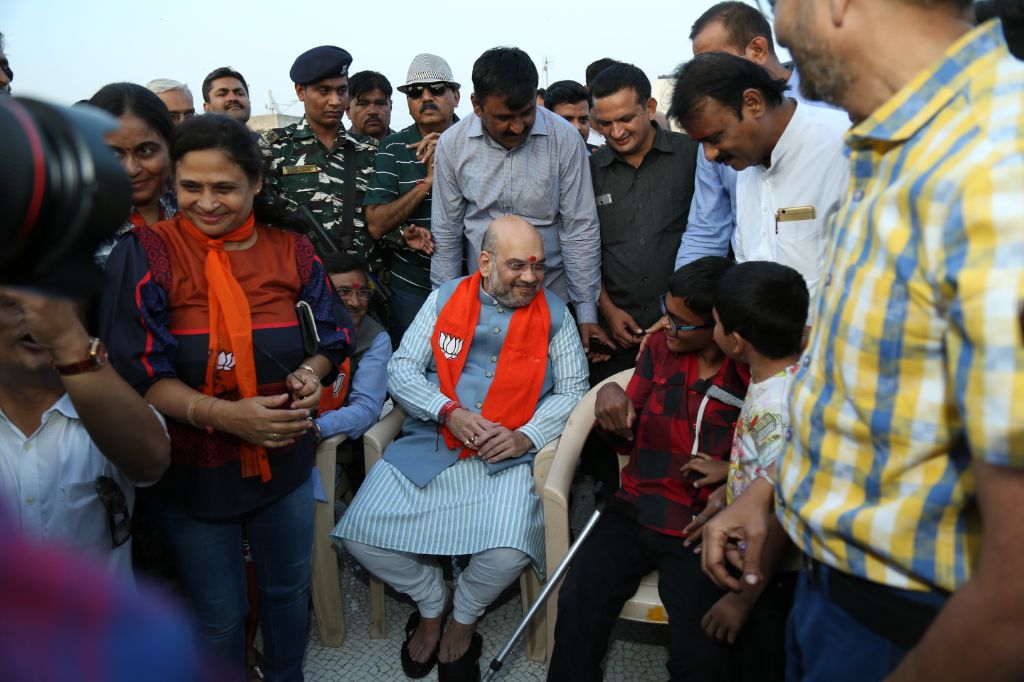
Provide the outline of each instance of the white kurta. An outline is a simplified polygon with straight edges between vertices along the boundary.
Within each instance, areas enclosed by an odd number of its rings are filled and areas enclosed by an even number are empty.
[[[436,323],[439,292],[450,293],[455,281],[432,293],[409,329],[389,366],[389,388],[408,413],[401,435],[368,474],[352,504],[333,532],[333,536],[377,547],[421,554],[452,555],[471,554],[498,547],[515,548],[529,555],[539,572],[545,564],[542,508],[533,484],[531,458],[499,471],[477,458],[455,460],[437,430],[437,413],[447,400],[437,387],[431,348],[432,332]],[[547,371],[540,399],[532,419],[520,429],[534,443],[534,452],[559,434],[571,410],[587,390],[587,365],[573,318],[565,312],[550,337]],[[458,388],[459,401],[468,409],[479,413],[493,378],[504,337],[513,312],[481,292],[481,313]]]

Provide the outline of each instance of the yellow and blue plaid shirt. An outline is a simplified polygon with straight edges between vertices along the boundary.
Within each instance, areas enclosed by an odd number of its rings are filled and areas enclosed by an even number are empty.
[[[976,503],[971,460],[1024,469],[1024,356],[1021,309],[1024,298],[1024,64],[1011,57],[999,24],[991,21],[959,39],[931,69],[920,74],[870,116],[847,132],[852,177],[845,200],[834,219],[822,291],[816,300],[816,322],[790,398],[792,438],[780,461],[777,486],[779,513],[786,530],[804,552],[841,571],[895,587],[918,590],[957,588],[970,577],[979,551],[981,522]]]

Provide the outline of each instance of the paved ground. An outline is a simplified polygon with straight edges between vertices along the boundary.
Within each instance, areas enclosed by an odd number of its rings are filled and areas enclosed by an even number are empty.
[[[341,582],[348,638],[339,649],[320,646],[317,624],[312,621],[304,669],[307,682],[352,681],[356,682],[399,681],[407,679],[402,671],[399,656],[405,622],[413,609],[412,602],[388,590],[387,599],[387,640],[369,639],[369,590],[367,572],[345,552],[340,552]],[[605,667],[608,682],[642,682],[666,679],[665,663],[669,638],[667,626],[637,623],[620,620],[614,631]],[[523,616],[517,581],[498,601],[484,617],[479,628],[484,640],[481,663],[483,670],[499,652]],[[498,679],[511,682],[530,682],[545,680],[545,666],[526,659],[521,643],[508,657]],[[576,483],[571,525],[578,533],[593,506],[593,497],[587,483]],[[435,670],[425,680],[432,681],[438,679]],[[344,503],[338,503],[338,515],[344,512]]]
[[[387,598],[388,640],[369,639],[369,596],[367,574],[347,555],[342,555],[342,585],[347,633],[347,639],[339,649],[320,646],[317,624],[312,621],[304,669],[307,682],[355,681],[360,682],[405,680],[399,660],[404,624],[413,607],[410,602],[390,592]],[[606,680],[629,682],[664,680],[666,676],[664,665],[667,653],[668,633],[667,627],[619,621],[606,664]],[[481,662],[483,668],[496,656],[523,616],[517,582],[482,620],[480,629],[485,642]],[[545,666],[527,660],[520,644],[509,656],[498,679],[517,682],[545,680]],[[437,679],[436,670],[424,679],[432,681]]]

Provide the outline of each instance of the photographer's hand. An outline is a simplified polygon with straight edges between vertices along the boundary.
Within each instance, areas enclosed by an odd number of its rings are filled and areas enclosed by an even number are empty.
[[[64,376],[53,374],[71,400],[85,429],[99,450],[128,477],[137,482],[146,482],[158,480],[170,463],[169,439],[157,416],[143,398],[119,376],[109,364],[100,364],[97,369]],[[42,296],[0,286],[0,307],[4,324],[50,355],[54,365],[69,365],[87,359],[92,340],[81,321],[80,306],[72,301]]]

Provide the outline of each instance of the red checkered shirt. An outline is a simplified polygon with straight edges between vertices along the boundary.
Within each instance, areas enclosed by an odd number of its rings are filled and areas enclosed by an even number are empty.
[[[698,354],[694,353],[674,353],[667,348],[665,334],[660,332],[651,336],[626,391],[637,413],[633,442],[622,441],[621,453],[629,455],[629,462],[621,473],[621,485],[615,496],[636,508],[638,522],[660,533],[679,536],[695,514],[704,509],[711,488],[694,488],[692,480],[679,471],[690,458],[695,435],[698,443],[697,451],[716,459],[728,461],[740,408],[709,397],[698,425],[698,415],[708,387],[717,386],[742,402],[749,382],[749,369],[745,366],[726,357],[718,372],[708,379],[700,379]]]

